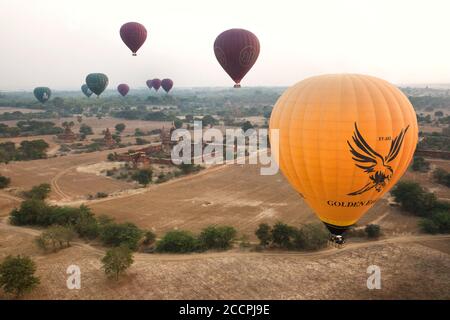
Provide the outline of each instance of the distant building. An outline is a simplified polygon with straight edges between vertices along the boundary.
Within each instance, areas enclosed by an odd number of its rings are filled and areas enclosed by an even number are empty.
[[[113,144],[117,144],[116,143],[112,136],[111,131],[110,133],[109,128],[107,128],[105,132],[104,138],[103,139],[103,143],[107,146],[109,147],[115,145]]]
[[[71,129],[71,127],[69,126],[65,126],[64,131],[62,134],[57,135],[57,139],[61,142],[66,143],[72,143],[76,140],[79,139],[79,135],[74,133]]]

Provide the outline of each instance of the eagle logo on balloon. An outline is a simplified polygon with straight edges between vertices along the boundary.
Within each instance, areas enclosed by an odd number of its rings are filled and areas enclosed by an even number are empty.
[[[393,168],[389,165],[398,155],[403,143],[405,135],[410,125],[400,131],[399,135],[392,140],[389,152],[387,156],[383,156],[376,152],[364,139],[355,122],[355,130],[352,138],[353,140],[353,144],[347,140],[347,143],[353,156],[352,159],[357,162],[354,164],[369,175],[369,182],[359,190],[347,194],[351,196],[359,195],[373,189],[377,190],[378,192],[382,191],[393,175]]]

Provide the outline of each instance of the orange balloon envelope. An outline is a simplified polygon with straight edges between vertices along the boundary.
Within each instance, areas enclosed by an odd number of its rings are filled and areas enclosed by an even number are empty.
[[[408,99],[398,88],[383,80],[370,76],[350,74],[318,76],[306,79],[287,89],[274,106],[270,121],[270,130],[279,129],[279,155],[274,152],[275,159],[285,177],[334,235],[340,235],[352,225],[386,193],[400,178],[406,170],[413,156],[418,137],[418,128],[415,111]],[[276,141],[271,141],[272,148],[277,148]]]

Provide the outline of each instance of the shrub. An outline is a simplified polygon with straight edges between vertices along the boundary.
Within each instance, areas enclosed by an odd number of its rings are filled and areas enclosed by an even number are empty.
[[[49,184],[45,183],[32,187],[32,189],[31,190],[23,192],[23,196],[28,199],[32,199],[43,200],[47,198],[51,191],[51,187]]]
[[[0,265],[0,286],[7,294],[13,294],[17,297],[23,295],[23,294],[32,290],[40,283],[39,278],[35,277],[36,265],[29,257],[19,256],[15,257],[11,256],[6,257]]]
[[[271,228],[268,224],[264,223],[261,223],[258,228],[255,232],[255,234],[259,240],[261,246],[265,246],[269,245],[272,240],[272,232]]]
[[[126,269],[127,269],[132,265],[134,261],[133,259],[132,252],[129,247],[125,246],[121,246],[119,247],[113,248],[107,251],[105,255],[101,260],[104,271],[107,276],[114,276],[117,281],[120,274],[124,273]]]
[[[224,250],[230,248],[234,239],[235,239],[237,232],[233,227],[229,226],[209,226],[202,230],[198,238],[201,246],[205,249],[213,249]]]
[[[428,171],[430,167],[430,163],[427,161],[422,157],[414,157],[412,167],[413,171],[417,171],[426,172]]]
[[[379,225],[374,224],[370,224],[365,227],[365,231],[369,239],[370,238],[377,238],[379,237],[381,233],[381,229]]]
[[[425,192],[425,191],[418,183],[409,181],[401,181],[394,187],[391,193],[394,197],[396,202],[400,203],[403,210],[407,211],[416,215],[424,217],[430,215],[437,203],[436,196],[432,193]]]
[[[148,169],[142,169],[133,174],[132,179],[145,186],[146,186],[151,182],[152,178],[152,174],[153,174],[152,170]]]
[[[11,181],[11,179],[2,175],[0,175],[0,189],[4,189],[4,188],[8,187]]]
[[[148,245],[150,245],[154,243],[156,239],[156,234],[151,231],[145,231],[144,237],[143,244]]]
[[[296,249],[313,250],[317,250],[322,248],[326,246],[329,238],[329,233],[322,224],[316,223],[308,224],[305,225],[295,232],[294,237],[293,244]]]
[[[100,233],[100,237],[104,245],[111,246],[118,246],[125,245],[132,250],[136,250],[138,246],[139,241],[142,236],[142,231],[135,225],[131,223],[124,223],[120,224],[114,223],[107,223],[101,227]]]
[[[175,231],[170,231],[166,233],[162,239],[157,243],[156,251],[161,252],[179,253],[183,253],[194,252],[199,250],[199,246],[198,241],[193,234],[187,231],[179,230],[173,230]]]
[[[423,232],[431,234],[435,234],[439,232],[439,228],[433,220],[426,218],[424,219],[422,219],[419,223],[419,225]]]
[[[104,192],[97,192],[96,197],[100,199],[100,198],[104,198],[108,197],[108,194]]]
[[[293,227],[288,225],[281,222],[277,222],[273,227],[272,232],[272,240],[274,244],[282,248],[286,248],[288,249],[292,247],[292,240],[297,230]]]

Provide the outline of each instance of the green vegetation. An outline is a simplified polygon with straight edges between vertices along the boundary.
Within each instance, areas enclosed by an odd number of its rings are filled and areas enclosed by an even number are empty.
[[[124,123],[119,123],[115,125],[115,129],[118,134],[120,134],[125,130],[126,126]]]
[[[40,121],[28,120],[26,121],[18,121],[15,127],[9,127],[8,125],[0,123],[0,137],[13,137],[24,136],[45,135],[49,135],[62,133],[63,129],[59,127],[55,127],[55,125],[53,122],[45,121]]]
[[[103,225],[100,230],[100,238],[103,244],[107,246],[126,246],[132,250],[137,250],[139,242],[143,235],[143,231],[141,230],[135,225],[131,223],[124,223],[120,224],[112,222],[110,222]]]
[[[156,251],[164,253],[186,253],[193,252],[201,250],[200,249],[199,243],[196,237],[191,233],[187,231],[180,230],[168,231],[161,240],[157,242]]]
[[[433,172],[433,176],[434,178],[437,182],[450,188],[450,173],[449,173],[445,170],[441,168],[436,168]]]
[[[152,180],[153,171],[150,169],[140,169],[132,175],[132,179],[145,186],[147,186]]]
[[[133,261],[132,251],[126,246],[119,246],[121,247],[116,247],[108,250],[105,255],[101,260],[104,271],[107,276],[113,277],[118,281],[120,274],[122,274],[133,264],[134,260]]]
[[[413,160],[413,162],[412,167],[413,171],[427,172],[430,168],[430,163],[427,161],[422,157],[415,156]]]
[[[401,204],[402,209],[413,214],[423,218],[420,223],[420,226],[424,232],[431,233],[450,233],[450,202],[438,201],[435,195],[436,194],[427,192],[417,183],[408,181],[404,182],[399,182],[394,188],[391,193],[395,197],[395,201]]]
[[[89,135],[92,135],[93,133],[92,127],[91,127],[88,125],[83,123],[80,127],[79,132],[82,136],[83,138]]]
[[[209,249],[224,250],[229,249],[232,245],[232,243],[236,236],[237,232],[233,227],[229,226],[209,226],[202,230],[198,238],[200,246],[208,251]]]
[[[75,231],[72,228],[56,225],[50,227],[46,230],[39,236],[35,239],[36,243],[39,247],[45,251],[50,249],[54,252],[64,248],[70,246],[70,242],[74,239],[76,235]]]
[[[4,188],[8,187],[11,181],[11,179],[7,177],[0,174],[0,189],[4,189]]]
[[[22,194],[26,199],[43,200],[47,198],[51,191],[51,187],[49,184],[45,183],[33,187],[28,191],[24,191]]]
[[[365,231],[369,239],[370,238],[378,238],[381,234],[381,229],[379,225],[374,224],[370,224],[365,227]]]
[[[46,151],[49,146],[44,140],[40,139],[38,140],[26,141],[22,141],[19,148],[16,148],[15,143],[9,142],[0,143],[0,163],[2,162],[7,163],[11,161],[20,161],[40,159],[46,158]]]
[[[260,224],[258,228],[255,232],[255,234],[260,241],[260,245],[264,247],[269,246],[291,250],[317,250],[326,246],[329,238],[329,233],[322,224],[306,224],[299,228],[294,227],[278,221],[272,228],[267,224]]]
[[[28,257],[19,255],[15,257],[11,256],[7,256],[0,265],[0,287],[8,294],[12,294],[16,297],[19,297],[35,288],[40,282],[39,278],[35,276],[36,266],[34,262]]]

